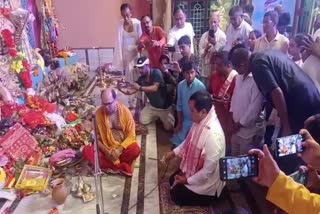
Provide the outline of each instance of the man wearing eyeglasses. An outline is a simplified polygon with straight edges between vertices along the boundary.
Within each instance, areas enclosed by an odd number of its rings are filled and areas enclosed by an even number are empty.
[[[119,173],[128,176],[132,176],[133,171],[131,166],[133,162],[140,154],[140,148],[136,142],[135,123],[132,114],[127,107],[120,103],[116,99],[116,92],[112,89],[106,89],[101,92],[101,107],[96,111],[95,116],[96,118],[97,142],[99,149],[99,160],[101,169],[107,173]],[[94,147],[90,145],[85,147],[83,150],[83,157],[88,161],[90,165],[94,165]]]

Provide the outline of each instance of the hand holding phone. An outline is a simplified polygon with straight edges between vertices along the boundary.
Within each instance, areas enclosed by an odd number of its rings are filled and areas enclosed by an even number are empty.
[[[168,46],[168,52],[174,53],[176,51],[174,46]]]
[[[169,63],[168,64],[164,64],[166,69],[171,70],[173,69],[173,65]]]
[[[277,148],[277,155],[278,157],[282,157],[288,155],[294,154],[301,153],[303,152],[303,148],[302,143],[304,140],[303,136],[299,134],[295,134],[297,135],[286,136],[286,137],[279,138],[276,140]]]
[[[303,185],[307,185],[307,172],[304,172],[303,170],[299,170],[295,172],[288,176],[291,177],[294,181]]]
[[[233,157],[229,157],[221,158],[219,161],[220,175],[220,179],[223,181],[234,180],[243,178],[254,177],[258,176],[258,166],[259,166],[257,157],[252,155],[244,155],[246,156]]]

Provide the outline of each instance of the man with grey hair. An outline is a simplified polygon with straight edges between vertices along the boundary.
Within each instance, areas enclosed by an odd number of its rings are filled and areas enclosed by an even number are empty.
[[[217,12],[213,12],[210,17],[209,22],[209,27],[210,27],[209,31],[205,32],[202,36],[199,43],[199,52],[201,59],[202,64],[201,75],[202,77],[207,78],[210,76],[211,70],[211,65],[210,61],[212,52],[216,52],[222,50],[226,43],[226,36],[224,32],[220,29],[220,16]]]

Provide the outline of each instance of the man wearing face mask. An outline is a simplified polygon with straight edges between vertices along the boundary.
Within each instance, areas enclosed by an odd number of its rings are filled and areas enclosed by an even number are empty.
[[[186,35],[190,38],[191,42],[191,46],[190,44],[192,55],[194,52],[194,44],[193,42],[195,34],[191,23],[187,22],[186,21],[186,15],[182,8],[178,7],[174,9],[173,17],[174,15],[175,25],[170,30],[168,35],[168,39],[167,46],[170,47],[175,47],[176,51],[173,55],[173,60],[176,61],[180,59],[181,55],[178,50],[178,42],[181,37]]]
[[[219,26],[220,22],[220,17],[218,13],[214,11],[211,15],[209,22],[210,30],[204,33],[201,38],[199,44],[199,51],[202,62],[202,72],[201,76],[205,78],[209,78],[211,71],[211,65],[210,61],[212,52],[213,53],[222,50],[226,43],[226,37],[225,33],[221,30]]]
[[[132,176],[133,171],[131,166],[133,162],[140,154],[140,148],[136,142],[135,123],[132,114],[127,107],[116,101],[116,92],[112,89],[106,89],[101,92],[101,107],[96,111],[95,116],[96,118],[97,142],[99,150],[98,153],[100,166],[103,171],[107,173],[119,173],[128,176]],[[85,147],[82,152],[84,158],[88,161],[90,165],[94,166],[95,161],[94,156],[94,146],[90,145]]]
[[[250,33],[251,32],[253,31],[252,27],[245,21],[243,19],[243,9],[239,6],[235,6],[230,9],[229,13],[230,23],[226,31],[226,39],[227,37],[226,45],[224,49],[226,51],[230,51],[232,47],[236,45],[237,43],[242,42],[246,43],[248,41]]]
[[[135,66],[140,73],[140,77],[136,83],[131,83],[131,87],[135,89],[130,92],[126,92],[122,91],[123,93],[128,95],[133,94],[139,91],[144,92],[148,98],[149,102],[141,111],[139,120],[141,124],[146,125],[151,123],[158,119],[160,119],[163,125],[164,129],[168,131],[173,129],[175,121],[173,113],[172,105],[172,101],[169,94],[167,92],[166,84],[163,78],[161,71],[157,69],[150,69],[149,59],[145,57],[139,57]]]

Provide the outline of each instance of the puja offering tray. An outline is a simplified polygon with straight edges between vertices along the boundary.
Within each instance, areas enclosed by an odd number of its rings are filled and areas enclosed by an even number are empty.
[[[16,184],[15,188],[19,190],[26,190],[39,191],[43,191],[48,185],[49,180],[52,174],[51,170],[46,168],[28,165],[25,165],[22,171]]]

